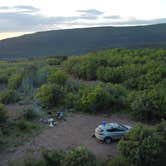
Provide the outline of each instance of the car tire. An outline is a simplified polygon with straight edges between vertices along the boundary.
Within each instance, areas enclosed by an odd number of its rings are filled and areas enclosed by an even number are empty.
[[[112,140],[112,138],[110,137],[106,137],[104,140],[105,143],[107,144],[111,144]]]

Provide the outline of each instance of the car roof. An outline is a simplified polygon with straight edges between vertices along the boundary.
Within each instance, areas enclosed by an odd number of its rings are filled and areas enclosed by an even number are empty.
[[[118,123],[104,123],[106,124],[101,124],[100,127],[103,128],[116,128],[120,126]]]

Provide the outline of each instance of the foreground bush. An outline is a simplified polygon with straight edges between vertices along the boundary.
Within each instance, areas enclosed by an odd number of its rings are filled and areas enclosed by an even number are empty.
[[[131,166],[125,157],[121,156],[118,156],[108,161],[107,162],[104,166]]]
[[[65,157],[62,163],[62,166],[96,166],[97,164],[97,162],[95,156],[88,150],[84,147],[82,146],[79,147],[69,151],[67,155]]]
[[[160,135],[164,137],[165,141],[166,139],[166,122],[164,119],[162,122],[157,125],[156,130]]]
[[[131,165],[138,166],[164,166],[165,164],[166,144],[166,142],[163,137],[156,132],[155,131],[154,129],[150,129],[142,126],[141,125],[134,128],[130,131],[126,137],[119,142],[119,148],[122,154],[130,163]]]
[[[97,166],[97,162],[96,159],[92,153],[88,151],[85,147],[80,146],[71,150],[67,153],[61,152],[63,151],[49,150],[43,150],[41,156],[41,158],[35,158],[31,156],[33,155],[25,156],[25,160],[13,162],[9,165],[14,166]],[[21,163],[21,165],[18,164]]]
[[[64,93],[63,92],[59,86],[55,84],[45,84],[41,86],[38,90],[36,94],[36,98],[38,98],[39,99],[42,106],[43,107],[48,108],[56,106],[63,100]]]
[[[65,154],[64,153],[60,151],[50,150],[44,150],[42,153],[44,159],[47,166],[61,166],[63,160],[65,156]]]
[[[4,103],[2,104],[7,104],[14,103],[18,101],[19,101],[19,96],[17,92],[18,91],[12,90],[7,90],[3,92],[0,96],[0,102]]]
[[[6,122],[7,118],[7,113],[5,109],[5,106],[4,105],[0,103],[0,125],[5,122]]]
[[[19,120],[16,124],[17,128],[22,131],[29,131],[33,129],[36,129],[37,127],[37,125],[26,120],[23,119]]]

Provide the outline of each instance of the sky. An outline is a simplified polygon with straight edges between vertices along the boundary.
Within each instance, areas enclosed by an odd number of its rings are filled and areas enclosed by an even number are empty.
[[[126,26],[145,25],[161,23],[166,23],[166,0],[0,0],[0,40],[7,38],[35,32],[42,31],[61,29],[77,28],[103,26]]]

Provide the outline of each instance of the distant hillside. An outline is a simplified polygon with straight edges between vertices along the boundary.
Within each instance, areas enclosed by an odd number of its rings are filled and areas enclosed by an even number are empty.
[[[27,58],[43,56],[50,56],[55,55],[59,56],[66,55],[64,56],[73,55],[78,55],[93,51],[101,50],[111,48],[119,48],[123,47],[130,48],[155,47],[166,48],[166,24],[160,24],[156,25],[143,26],[127,27],[103,27],[87,28],[77,29],[59,30],[40,32],[34,34],[30,34],[19,37],[9,39],[1,40],[0,43],[0,58],[2,59],[7,58],[5,59]]]

